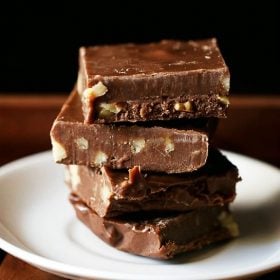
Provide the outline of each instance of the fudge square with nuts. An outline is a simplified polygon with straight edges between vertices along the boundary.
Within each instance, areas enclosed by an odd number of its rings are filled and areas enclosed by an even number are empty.
[[[96,167],[107,166],[115,169],[132,168],[136,165],[140,165],[142,170],[171,173],[176,173],[189,172],[197,169],[203,166],[207,160],[208,152],[209,138],[215,129],[216,119],[201,119],[189,120],[188,124],[179,121],[180,125],[168,122],[164,122],[141,124],[84,124],[80,100],[78,94],[74,90],[62,108],[60,113],[54,123],[51,132],[51,137],[53,149],[54,161],[65,164],[75,164]]]
[[[229,104],[228,98],[230,74],[217,45],[216,39],[195,41],[181,41],[165,40],[158,43],[142,44],[129,44],[105,46],[85,47],[80,48],[79,62],[80,66],[78,77],[78,91],[82,100],[85,123],[106,123],[128,121],[167,120],[181,118],[213,117],[224,118]]]
[[[235,221],[227,206],[217,207],[201,208],[194,211],[167,214],[159,213],[156,215],[135,215],[127,217],[101,218],[77,196],[72,194],[69,199],[75,210],[77,217],[97,236],[105,242],[118,249],[124,251],[138,255],[160,259],[170,259],[180,253],[196,250],[219,241],[231,239],[239,235],[238,226]]]
[[[128,170],[115,170],[105,167],[98,169],[85,166],[71,165],[67,165],[65,171],[65,181],[69,187],[71,192],[79,197],[95,212],[101,217],[110,217],[123,215],[128,213],[147,212],[155,211],[162,212],[183,212],[204,207],[218,206],[222,206],[233,201],[235,197],[235,186],[239,179],[238,169],[224,156],[217,149],[211,149],[206,163],[203,167],[196,171],[182,174],[167,174],[148,172],[141,172],[140,167],[136,166]]]

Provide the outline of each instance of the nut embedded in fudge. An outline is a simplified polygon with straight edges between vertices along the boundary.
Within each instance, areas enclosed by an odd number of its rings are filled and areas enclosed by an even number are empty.
[[[78,89],[83,105],[83,110],[86,123],[98,122],[103,123],[126,121],[167,120],[181,118],[214,117],[222,118],[226,117],[226,110],[229,104],[228,98],[230,74],[217,45],[216,39],[194,41],[179,41],[165,40],[158,43],[142,44],[129,44],[105,46],[85,47],[80,48],[80,67],[78,77]]]

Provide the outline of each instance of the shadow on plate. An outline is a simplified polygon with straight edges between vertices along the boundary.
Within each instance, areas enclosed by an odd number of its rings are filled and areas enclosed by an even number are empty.
[[[279,192],[264,203],[254,207],[246,207],[238,208],[234,209],[234,215],[236,220],[239,225],[241,238],[251,239],[252,238],[261,238],[265,236],[269,237],[272,234],[279,234],[280,230],[280,185],[279,187]]]
[[[232,241],[221,241],[215,244],[211,245],[210,245],[205,248],[196,251],[185,253],[183,253],[177,256],[173,259],[165,261],[167,265],[168,264],[174,265],[175,264],[183,264],[196,262],[201,261],[205,259],[207,259],[215,255],[224,250],[225,246],[231,242]]]
[[[280,212],[280,187],[279,192],[267,201],[255,207],[246,207],[238,208],[234,209],[234,216],[236,220],[239,225],[240,231],[240,237],[235,241],[242,242],[250,243],[254,244],[259,238],[263,242],[267,241],[271,241],[271,235],[279,236],[280,228],[280,220],[279,216]],[[225,249],[229,245],[235,240],[231,241],[226,241],[217,243],[200,250],[180,255],[171,260],[167,261],[167,263],[172,264],[179,264],[190,263],[194,262],[201,261],[217,254]]]

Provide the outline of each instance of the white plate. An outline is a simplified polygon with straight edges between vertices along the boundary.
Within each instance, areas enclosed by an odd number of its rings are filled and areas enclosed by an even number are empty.
[[[238,184],[238,193],[237,198],[232,208],[241,228],[241,237],[233,241],[168,261],[160,261],[136,256],[121,252],[107,245],[94,236],[86,227],[75,218],[74,212],[67,200],[68,191],[63,182],[63,171],[62,166],[54,164],[50,152],[45,152],[18,160],[0,168],[0,248],[17,257],[44,270],[66,277],[74,279],[82,278],[87,279],[211,279],[223,279],[254,274],[275,268],[280,265],[280,173],[278,169],[256,160],[226,151],[228,158],[239,167],[243,181]]]

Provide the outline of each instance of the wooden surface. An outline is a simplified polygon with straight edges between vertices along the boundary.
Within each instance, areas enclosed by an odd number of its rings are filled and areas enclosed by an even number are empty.
[[[260,96],[232,95],[229,115],[228,119],[221,121],[215,138],[215,144],[219,147],[257,158],[280,167],[280,97],[274,96]],[[10,94],[8,95],[0,94],[0,165],[23,156],[51,148],[49,137],[49,132],[53,121],[67,95],[38,95],[34,96]],[[41,279],[56,280],[61,278],[39,270],[7,254],[6,257],[2,251],[0,271],[0,279],[10,280]],[[278,276],[277,271],[263,276],[257,279],[273,279]]]

